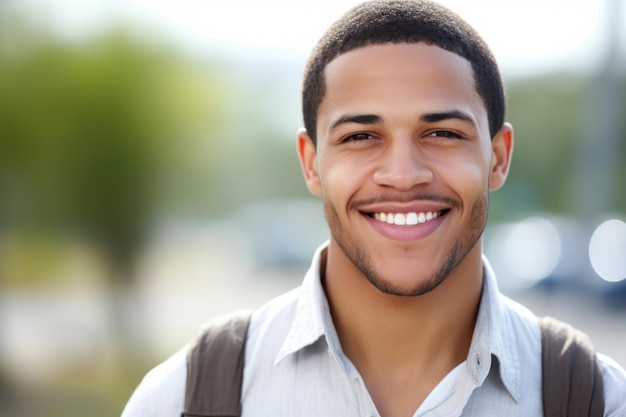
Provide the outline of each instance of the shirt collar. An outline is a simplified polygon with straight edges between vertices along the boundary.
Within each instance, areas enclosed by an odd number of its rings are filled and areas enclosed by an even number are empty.
[[[294,319],[275,360],[276,365],[288,356],[314,343],[324,335],[329,340],[329,335],[335,335],[335,345],[339,344],[333,325],[327,300],[321,281],[321,266],[325,261],[328,241],[317,249],[302,284],[302,290],[298,299]]]
[[[512,326],[507,323],[507,316],[498,288],[495,275],[487,259],[483,257],[484,272],[482,296],[476,323],[466,363],[470,375],[477,386],[482,385],[492,368],[492,357],[497,358],[500,379],[512,397],[518,402],[520,393],[519,368],[519,356],[515,341],[516,337]],[[333,324],[327,299],[321,281],[321,266],[325,261],[328,241],[318,248],[313,257],[311,265],[305,276],[292,324],[275,360],[276,365],[288,356],[318,341],[321,337],[325,335],[330,354],[348,370],[352,368],[346,362]]]
[[[509,318],[501,296],[499,292],[495,275],[487,259],[483,255],[483,268],[484,272],[482,296],[476,323],[467,360],[467,369],[477,385],[481,385],[492,369],[499,369],[499,375],[501,380],[511,396],[519,403],[520,390],[519,371],[520,363],[519,354],[516,344],[516,335],[513,326],[508,322]],[[492,361],[495,356],[498,362],[498,366],[494,367]]]

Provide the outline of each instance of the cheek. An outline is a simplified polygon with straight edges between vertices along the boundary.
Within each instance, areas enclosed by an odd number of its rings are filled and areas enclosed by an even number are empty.
[[[477,161],[478,158],[465,158],[451,158],[440,165],[438,171],[442,178],[444,183],[453,188],[462,199],[468,199],[471,194],[484,193],[488,186],[489,177],[488,162],[481,159]]]
[[[320,161],[319,174],[319,180],[321,195],[327,220],[330,224],[339,222],[338,208],[342,205],[343,196],[341,190],[346,188],[344,184],[345,179],[339,170],[326,160]]]
[[[333,201],[334,206],[340,206],[348,201],[367,181],[368,175],[367,164],[356,158],[345,157],[341,158],[335,158],[329,157],[320,162],[320,179],[323,197]]]
[[[340,219],[336,208],[330,200],[325,197],[323,198],[324,214],[329,227],[330,232],[334,235],[340,232],[342,228],[341,225],[342,224]]]

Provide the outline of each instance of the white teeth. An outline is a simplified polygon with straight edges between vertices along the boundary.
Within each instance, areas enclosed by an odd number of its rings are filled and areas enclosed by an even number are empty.
[[[414,212],[404,213],[385,213],[382,212],[378,213],[374,213],[374,218],[382,222],[383,222],[400,226],[411,226],[424,223],[433,220],[439,216],[439,212],[422,212],[418,213]]]

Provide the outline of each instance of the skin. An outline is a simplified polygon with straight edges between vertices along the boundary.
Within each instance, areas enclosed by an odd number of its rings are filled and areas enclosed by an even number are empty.
[[[487,219],[488,193],[500,187],[505,181],[513,145],[512,127],[505,123],[493,139],[489,136],[487,115],[483,101],[476,91],[471,66],[464,58],[435,46],[419,43],[368,46],[345,53],[329,63],[325,70],[326,94],[318,111],[316,146],[303,130],[298,133],[298,152],[309,191],[322,197],[331,235],[323,267],[323,279],[332,314],[344,351],[359,370],[380,413],[384,416],[411,416],[441,378],[467,357],[482,289],[482,233]],[[422,224],[411,226],[391,225],[373,218],[378,213],[438,213],[438,217]]]

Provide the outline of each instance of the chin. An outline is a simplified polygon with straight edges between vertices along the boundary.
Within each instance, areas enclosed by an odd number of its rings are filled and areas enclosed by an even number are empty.
[[[434,274],[418,279],[414,275],[408,276],[404,279],[397,279],[397,277],[390,279],[383,278],[376,274],[372,274],[371,271],[365,275],[369,282],[377,289],[383,293],[390,295],[407,297],[423,295],[429,293],[439,287],[445,280],[448,275]]]

